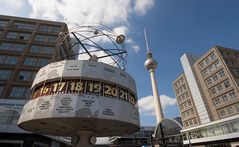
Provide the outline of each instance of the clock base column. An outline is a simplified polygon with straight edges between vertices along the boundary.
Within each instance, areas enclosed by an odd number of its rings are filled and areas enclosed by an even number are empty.
[[[76,136],[72,137],[72,142],[74,146],[75,147],[94,147],[94,145],[96,142],[96,137],[94,136],[94,132],[90,131],[79,131]]]

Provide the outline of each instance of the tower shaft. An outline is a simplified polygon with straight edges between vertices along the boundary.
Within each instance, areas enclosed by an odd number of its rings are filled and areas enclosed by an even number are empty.
[[[155,75],[154,70],[151,70],[149,71],[150,73],[151,82],[152,86],[153,95],[155,110],[157,124],[158,123],[162,121],[164,117],[161,103],[160,98],[158,92],[158,88],[157,83],[155,79]]]

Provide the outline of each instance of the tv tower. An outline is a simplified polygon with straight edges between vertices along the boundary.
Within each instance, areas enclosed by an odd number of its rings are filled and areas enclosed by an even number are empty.
[[[146,58],[145,64],[144,64],[147,69],[148,70],[149,70],[151,81],[152,86],[153,94],[155,109],[157,124],[161,122],[162,121],[164,117],[161,104],[160,99],[158,92],[157,83],[155,79],[155,70],[157,66],[157,61],[153,59],[151,51],[150,52],[147,38],[146,31],[144,28],[144,32],[146,44],[147,51],[146,55],[147,59]]]

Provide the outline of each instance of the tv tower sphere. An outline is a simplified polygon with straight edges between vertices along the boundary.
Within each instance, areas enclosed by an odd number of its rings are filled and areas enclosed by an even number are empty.
[[[79,51],[64,57],[60,61],[51,63],[41,68],[36,75],[31,88],[32,92],[29,100],[24,106],[20,118],[18,122],[18,126],[23,129],[34,133],[61,136],[71,136],[74,147],[92,147],[96,141],[96,137],[113,136],[119,136],[132,133],[138,131],[140,126],[139,119],[139,114],[137,102],[136,84],[134,80],[128,73],[124,71],[126,52],[124,48],[125,35],[118,35],[111,30],[100,25],[101,26],[82,26],[72,31],[59,34],[59,42],[58,44],[59,54],[64,55],[64,51],[72,51],[66,48]],[[66,60],[71,56],[79,55],[78,60]]]
[[[152,53],[149,51],[147,51],[147,56],[146,54],[147,58],[144,64],[148,71],[149,70],[155,70],[157,67],[157,61],[152,58]]]

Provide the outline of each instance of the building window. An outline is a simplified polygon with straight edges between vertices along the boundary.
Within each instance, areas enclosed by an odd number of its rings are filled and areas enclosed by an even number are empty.
[[[42,67],[48,64],[49,62],[49,60],[47,59],[40,59],[38,63],[38,66],[41,67]]]
[[[239,70],[237,68],[236,71],[236,75],[239,75]]]
[[[186,99],[187,97],[188,99],[189,95],[186,91],[185,96]]]
[[[193,120],[194,124],[197,124],[197,119],[195,117]]]
[[[34,45],[32,45],[30,49],[30,52],[33,53],[49,54],[53,54],[53,48],[51,47],[46,47]]]
[[[19,34],[19,39],[24,40],[29,40],[30,38],[30,34],[22,33]]]
[[[31,66],[37,66],[37,60],[39,59],[33,58],[26,58],[24,62],[24,65]]]
[[[182,109],[183,111],[183,105],[179,105],[181,111]]]
[[[237,112],[239,112],[239,103],[235,105],[236,107]]]
[[[205,61],[206,64],[210,63],[209,62],[209,58],[206,58]]]
[[[0,86],[0,94],[1,96],[4,90],[5,86]]]
[[[231,105],[230,107],[227,107],[227,110],[228,114],[232,114],[233,113],[233,109]]]
[[[185,109],[186,108],[188,107],[188,103],[186,101],[184,104]]]
[[[210,56],[211,60],[214,60],[216,57],[214,53],[213,52]]]
[[[210,77],[207,81],[207,83],[209,86],[212,82],[211,78]]]
[[[215,133],[213,129],[211,128],[209,128],[205,131],[207,131],[207,135],[210,136],[215,136]]]
[[[220,99],[219,98],[215,98],[213,101],[215,106],[219,105],[220,103]]]
[[[7,56],[5,60],[5,64],[16,65],[17,63],[17,57],[11,56]]]
[[[21,110],[22,112],[23,105],[19,105],[9,104],[0,103],[0,108],[2,108],[0,112],[0,124],[14,124],[16,125],[18,120],[20,116]],[[3,145],[1,141],[0,140],[0,144],[4,146],[5,147],[4,144]],[[21,145],[20,146],[16,145],[13,147],[20,147]],[[11,140],[11,141],[15,142],[12,140]],[[7,143],[6,146],[8,146]]]
[[[23,52],[24,49],[26,45],[24,44],[20,44],[6,43],[2,43],[0,46],[0,50],[10,51]]]
[[[214,75],[213,78],[214,81],[217,81],[218,80],[218,76],[216,75]]]
[[[29,98],[31,94],[31,89],[30,88],[26,88],[24,96],[25,98]]]
[[[225,115],[225,113],[224,109],[220,109],[219,111],[219,115],[222,117],[226,116]]]
[[[231,98],[233,100],[237,98],[235,92],[233,91],[229,93],[229,95]]]
[[[38,67],[42,67],[48,64],[49,62],[49,60],[47,59],[33,58],[25,58],[24,65],[29,66]]]
[[[2,110],[0,112],[0,124],[7,124],[13,108],[13,105],[9,104],[1,104],[0,102],[0,108],[2,108]]]
[[[30,82],[33,81],[34,78],[36,73],[35,72],[25,71],[20,71],[18,75],[18,80],[22,81],[26,81]]]
[[[220,77],[221,77],[225,76],[225,74],[223,70],[219,72]]]
[[[212,72],[213,70],[213,66],[209,66],[208,68],[209,72]]]
[[[186,111],[187,118],[189,115],[190,117],[190,112],[188,111]]]
[[[180,97],[184,100],[185,99],[185,95],[183,95]]]
[[[13,87],[11,92],[10,95],[12,97],[23,97],[25,92],[25,88],[23,87]]]
[[[25,98],[29,97],[30,93],[30,86],[29,88],[27,87],[13,87],[11,91],[10,96],[11,97],[22,99],[27,99]]]
[[[14,32],[9,32],[6,37],[6,38],[13,39],[17,39],[18,35],[18,33]]]
[[[41,46],[32,45],[30,49],[30,52],[33,53],[41,53]]]
[[[199,64],[200,68],[203,68],[204,66],[204,62],[202,62]]]
[[[8,80],[10,78],[12,71],[10,70],[0,70],[0,79],[3,80]]]
[[[7,26],[8,25],[8,21],[6,20],[0,20],[0,28],[3,28]]]
[[[227,95],[223,95],[222,98],[223,101],[226,102],[228,101]]]
[[[210,88],[211,94],[215,94],[216,92],[215,88],[211,88],[211,90]]]
[[[17,64],[17,57],[13,56],[8,56],[0,55],[0,63],[4,64],[15,65]]]
[[[43,32],[54,33],[59,33],[61,29],[60,27],[55,26],[41,25],[39,29],[39,30]]]
[[[2,55],[0,55],[0,63],[4,64],[5,62],[6,56]]]
[[[17,22],[15,23],[14,24],[15,28],[18,29],[30,30],[34,30],[35,29],[35,25],[34,24],[30,24]]]
[[[54,36],[40,35],[36,35],[35,40],[36,41],[41,42],[54,43],[55,43],[57,38]]]
[[[230,86],[230,82],[229,81],[225,81],[224,84],[225,88],[231,87]]]
[[[219,61],[216,61],[214,65],[215,65],[215,67],[219,68],[221,65]]]
[[[202,73],[203,77],[205,77],[209,74],[208,73],[207,69],[203,70]]]
[[[41,35],[38,35],[35,37],[35,41],[43,42],[47,42],[45,41],[46,39],[45,40],[46,36]]]
[[[186,116],[185,112],[181,113],[182,118],[185,118]]]
[[[11,43],[2,43],[0,46],[0,50],[7,50],[12,51],[12,48],[13,44]]]
[[[193,114],[194,116],[194,110],[192,109],[190,111],[192,116]]]
[[[19,52],[23,52],[24,49],[26,45],[24,44],[14,44],[13,48],[15,52],[16,51]]]
[[[9,32],[6,37],[6,38],[11,39],[16,39],[25,40],[29,40],[30,38],[30,34],[24,33],[13,32]]]
[[[47,54],[53,54],[53,48],[51,47],[43,47],[44,53]]]
[[[182,86],[183,90],[186,90],[186,86],[184,85]]]
[[[223,89],[222,85],[218,85],[217,88],[219,92],[223,90]]]

